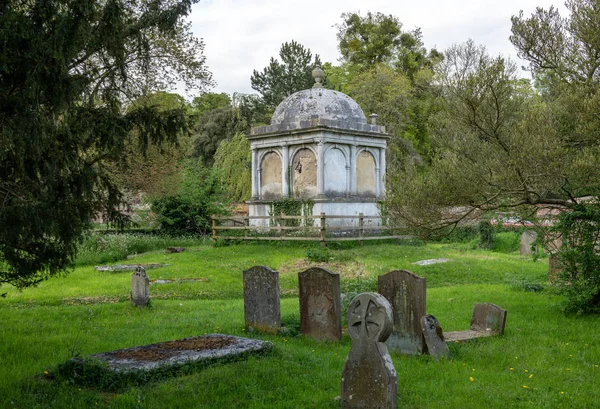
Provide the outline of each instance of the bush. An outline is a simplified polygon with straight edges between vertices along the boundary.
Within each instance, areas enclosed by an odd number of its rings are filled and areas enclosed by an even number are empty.
[[[479,247],[485,249],[493,249],[495,245],[494,240],[494,227],[490,224],[489,220],[481,220],[479,223],[479,234],[480,236]]]
[[[307,260],[311,261],[312,262],[328,262],[331,256],[329,252],[328,248],[310,248],[307,252],[306,256]]]
[[[225,214],[225,206],[217,171],[205,167],[197,160],[190,159],[186,163],[181,175],[182,179],[175,195],[158,198],[152,201],[152,209],[157,215],[161,230],[168,234],[205,234],[211,230],[211,215],[216,214]]]
[[[558,253],[558,257],[562,267],[562,271],[558,273],[555,283],[559,289],[566,297],[563,307],[566,312],[579,314],[600,312],[600,202],[579,204],[572,210],[560,214],[558,223],[555,228],[562,236],[563,245]]]

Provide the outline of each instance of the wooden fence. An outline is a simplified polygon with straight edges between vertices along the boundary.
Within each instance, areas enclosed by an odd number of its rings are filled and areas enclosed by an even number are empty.
[[[361,212],[358,216],[336,215],[327,215],[323,212],[319,215],[293,216],[284,215],[270,216],[243,216],[231,217],[223,216],[212,216],[212,239],[245,240],[318,241],[325,247],[327,241],[357,241],[361,243],[366,240],[409,239],[413,236],[394,234],[402,228],[380,224],[376,225],[370,225],[371,221],[383,221],[381,216],[364,216]],[[359,222],[354,225],[338,226],[329,226],[327,221],[338,219],[355,219]],[[250,220],[267,221],[266,226],[253,225]],[[221,225],[224,221],[233,225]],[[227,232],[236,232],[236,235]],[[222,231],[226,234],[218,234]]]

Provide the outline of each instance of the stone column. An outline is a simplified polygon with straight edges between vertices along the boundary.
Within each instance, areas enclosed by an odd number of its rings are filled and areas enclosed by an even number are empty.
[[[376,196],[378,199],[381,195],[381,174],[380,167],[376,167]]]
[[[325,197],[324,169],[324,142],[321,140],[317,140],[317,197]]]
[[[349,179],[350,183],[350,196],[357,196],[357,181],[356,168],[357,156],[356,158],[357,152],[357,146],[353,143],[350,147],[350,175]]]
[[[251,180],[252,184],[252,197],[251,199],[255,200],[259,198],[258,189],[258,184],[257,177],[258,173],[257,152],[255,148],[251,148],[252,158],[251,168],[252,176]]]
[[[379,182],[381,186],[380,190],[380,194],[381,196],[385,196],[386,192],[385,186],[386,170],[386,149],[384,148],[380,148],[380,177],[378,181]]]
[[[285,198],[289,197],[289,151],[288,146],[289,145],[285,144],[281,146],[282,158],[282,197]]]

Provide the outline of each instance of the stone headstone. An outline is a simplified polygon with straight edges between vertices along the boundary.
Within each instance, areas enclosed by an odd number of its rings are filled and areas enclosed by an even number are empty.
[[[185,248],[183,247],[170,247],[166,249],[166,253],[168,254],[175,253],[180,253],[185,251]]]
[[[495,335],[503,335],[506,321],[507,311],[496,305],[491,303],[474,304],[470,327],[472,331],[485,331]]]
[[[148,276],[144,268],[140,266],[138,266],[132,275],[131,282],[131,291],[130,295],[133,305],[140,307],[146,307],[150,299],[150,281]]]
[[[255,266],[243,272],[244,290],[244,312],[246,329],[272,333],[277,333],[280,327],[280,298],[279,273],[265,266]]]
[[[529,255],[533,253],[537,253],[537,246],[536,244],[533,250],[534,243],[536,242],[538,235],[536,231],[530,230],[526,230],[521,234],[520,239],[520,255]]]
[[[352,340],[352,345],[342,373],[341,408],[346,409],[354,408],[373,409],[395,409],[397,404],[397,375],[387,348],[385,342],[392,329],[392,309],[390,303],[382,295],[374,293],[362,293],[353,299],[347,310],[348,332]]]
[[[378,277],[378,291],[391,303],[393,312],[393,325],[391,334],[386,342],[390,351],[409,355],[424,353],[424,339],[420,320],[426,313],[426,280],[409,271],[397,270]]]
[[[324,340],[337,341],[341,339],[341,309],[340,278],[339,274],[333,273],[325,269],[317,267],[314,267],[298,274],[299,284],[300,319],[300,329],[303,334],[318,340]]]
[[[450,353],[444,337],[443,331],[437,319],[432,315],[429,314],[422,317],[421,320],[422,329],[424,336],[426,349],[428,354],[438,360],[441,357],[446,358],[450,358]]]
[[[548,267],[549,283],[552,284],[555,280],[556,279],[558,274],[562,271],[563,267],[558,256],[558,254],[551,254],[549,257],[548,263]]]

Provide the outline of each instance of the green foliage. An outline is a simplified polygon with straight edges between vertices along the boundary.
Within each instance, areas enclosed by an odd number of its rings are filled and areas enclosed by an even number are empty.
[[[265,104],[271,109],[275,109],[284,98],[298,91],[311,88],[314,83],[312,75],[312,70],[316,67],[321,65],[320,57],[317,54],[313,60],[311,51],[293,40],[289,43],[283,43],[280,50],[279,55],[281,59],[281,63],[276,59],[272,57],[268,66],[264,68],[261,72],[254,70],[251,79],[251,87],[260,93]]]
[[[210,92],[208,93],[204,93],[199,96],[194,98],[191,105],[194,114],[200,116],[201,116],[210,111],[225,107],[230,106],[232,101],[228,94],[224,93],[214,93]]]
[[[485,249],[492,249],[495,247],[494,232],[494,226],[490,225],[489,220],[481,220],[479,223],[479,237],[480,235],[479,247]]]
[[[192,1],[124,1],[120,0],[83,2],[55,0],[28,2],[9,0],[0,4],[2,19],[0,65],[0,176],[0,252],[8,267],[0,272],[0,282],[25,287],[62,273],[74,260],[78,241],[97,212],[104,211],[110,220],[122,225],[126,220],[118,210],[123,197],[104,164],[121,158],[126,139],[136,130],[142,146],[167,140],[174,141],[188,125],[185,113],[180,109],[161,111],[151,107],[142,107],[127,111],[125,105],[145,92],[153,92],[182,79],[190,87],[201,89],[212,84],[204,63],[202,42],[193,37],[189,26],[183,20],[190,10]]]
[[[314,203],[311,199],[305,200],[301,200],[290,198],[285,198],[272,201],[270,205],[270,215],[278,216],[282,214],[288,216],[299,216],[304,215],[309,216],[313,214],[313,207]],[[286,226],[300,226],[302,220],[298,219],[283,219],[278,222]],[[312,223],[312,219],[309,219],[308,223]]]
[[[158,215],[157,219],[163,231],[171,235],[188,234],[205,234],[211,230],[211,215],[225,214],[220,178],[216,170],[204,167],[200,161],[189,159],[182,171],[182,179],[176,195],[160,197],[152,201],[152,210]]]
[[[580,314],[600,312],[600,254],[598,250],[600,246],[600,204],[597,202],[581,203],[569,211],[564,212],[559,215],[559,222],[555,229],[562,235],[563,244],[558,254],[562,269],[558,275],[555,283],[566,297],[564,307],[567,312]]]
[[[212,166],[216,152],[221,142],[226,140],[230,140],[236,135],[245,131],[247,127],[246,122],[237,108],[230,105],[208,111],[200,116],[192,132],[192,139],[193,149],[192,156],[196,158],[201,158],[203,162],[208,166]]]
[[[238,133],[230,140],[225,140],[220,143],[214,156],[214,168],[219,170],[219,173],[222,177],[222,183],[227,193],[228,198],[235,202],[239,202],[247,200],[251,197],[251,151],[248,141],[243,133]]]
[[[331,259],[331,255],[329,251],[327,247],[312,247],[307,250],[306,255],[306,259],[311,262],[327,262]]]
[[[519,251],[520,245],[520,234],[516,232],[500,232],[495,227],[494,231],[493,240],[494,247],[493,248],[494,251],[504,253],[510,253],[514,252]]]

